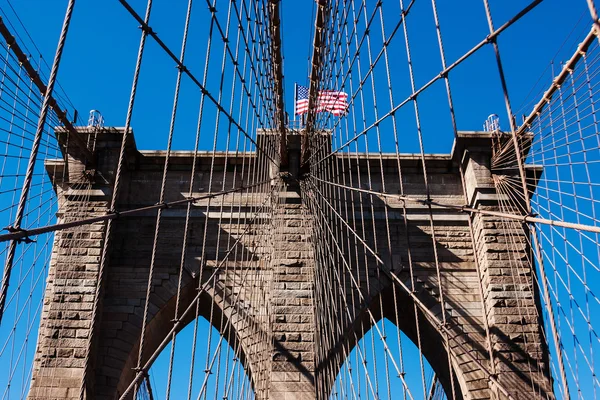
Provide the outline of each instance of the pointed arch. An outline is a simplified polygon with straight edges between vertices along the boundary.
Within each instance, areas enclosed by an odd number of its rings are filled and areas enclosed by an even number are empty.
[[[450,399],[454,390],[456,398],[468,398],[467,381],[460,366],[454,361],[450,370],[449,353],[437,324],[427,315],[415,305],[413,298],[390,283],[367,303],[363,306],[352,324],[346,327],[346,332],[325,360],[317,364],[317,377],[320,373],[322,378],[327,374],[338,378],[344,371],[345,365],[351,357],[358,357],[363,363],[368,361],[366,355],[360,355],[359,345],[366,339],[381,341],[392,336],[386,331],[391,327],[401,337],[400,341],[417,352],[441,386]],[[386,344],[379,348],[379,357],[387,357],[391,362],[386,369],[386,374],[397,376],[408,373],[398,358],[391,361],[393,355],[391,340],[386,340]],[[419,299],[433,310],[438,306],[436,300],[430,293],[423,291],[419,293]],[[321,393],[333,394],[335,384],[324,379],[319,379],[322,384],[320,389]],[[401,386],[406,389],[407,383],[402,381]],[[376,320],[377,328],[373,322],[373,316]]]
[[[192,281],[181,290],[180,307],[184,310],[192,306],[192,312],[188,313],[181,321],[181,328],[176,331],[178,339],[183,332],[189,352],[193,350],[191,340],[193,335],[194,325],[199,326],[196,338],[211,335],[218,337],[210,341],[211,346],[216,342],[224,342],[217,346],[233,351],[232,359],[235,358],[235,364],[241,367],[249,385],[245,390],[253,391],[256,386],[253,371],[255,369],[256,355],[249,347],[245,338],[252,334],[239,332],[236,325],[236,316],[238,312],[234,307],[224,306],[222,301],[215,300],[215,289],[213,288],[201,294],[198,300],[197,317],[195,311],[196,307],[194,303],[198,285],[197,281]],[[175,314],[176,294],[157,311],[148,324],[144,343],[143,360],[147,361],[157,350],[161,353],[151,365],[149,376],[155,375],[152,370],[157,363],[169,363],[168,359],[164,360],[165,355],[171,352],[172,340],[165,346],[163,342],[171,336],[172,321]],[[138,334],[137,340],[131,345],[127,359],[121,370],[117,387],[117,394],[123,393],[136,376],[135,366],[138,358],[140,338]],[[206,350],[207,340],[199,341],[196,345],[196,353],[202,359],[202,350]],[[197,371],[196,375],[205,373],[203,364],[201,371]],[[213,349],[208,348],[208,352],[214,357]],[[223,333],[218,329],[224,326]],[[199,366],[197,359],[194,368]],[[164,365],[159,369],[164,372]],[[189,373],[184,364],[182,367]],[[207,361],[205,356],[202,362]],[[171,398],[180,398],[175,396]]]

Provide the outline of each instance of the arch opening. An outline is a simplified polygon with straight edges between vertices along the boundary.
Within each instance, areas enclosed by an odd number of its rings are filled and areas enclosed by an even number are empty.
[[[202,293],[198,300],[194,300],[197,292],[197,282],[193,281],[181,289],[180,310],[192,311],[184,314],[179,311],[181,327],[175,334],[175,338],[164,345],[164,340],[173,336],[174,315],[176,296],[161,305],[147,325],[142,356],[142,366],[146,363],[156,351],[161,350],[139,382],[139,389],[136,399],[155,398],[188,399],[226,398],[231,397],[247,399],[254,398],[257,391],[263,390],[266,385],[262,359],[265,355],[264,339],[253,316],[237,304],[232,305],[230,300],[224,301],[219,283]],[[129,346],[128,357],[121,371],[118,385],[116,387],[118,397],[122,395],[136,377],[135,368],[139,354],[139,335],[136,341]],[[130,391],[128,398],[133,398]]]
[[[151,388],[143,388],[138,393],[137,399],[146,399],[150,390],[155,398],[167,398],[167,394],[171,399],[215,399],[234,398],[249,399],[254,398],[254,385],[251,380],[246,363],[238,343],[230,344],[226,337],[226,331],[223,335],[207,318],[200,316],[186,326],[177,334],[174,346],[172,342],[162,351],[150,369],[148,375],[148,379],[144,383]]]
[[[345,353],[345,359],[336,376],[330,394],[331,399],[347,398],[412,399],[442,400],[448,398],[437,374],[421,348],[417,344],[389,319],[384,317],[377,323],[377,327],[372,326],[353,347],[350,351]]]

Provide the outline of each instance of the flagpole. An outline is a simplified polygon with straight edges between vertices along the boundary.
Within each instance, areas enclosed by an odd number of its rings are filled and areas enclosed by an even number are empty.
[[[295,122],[296,110],[297,92],[297,84],[295,81],[294,86],[294,112],[293,110],[294,116],[294,120]]]

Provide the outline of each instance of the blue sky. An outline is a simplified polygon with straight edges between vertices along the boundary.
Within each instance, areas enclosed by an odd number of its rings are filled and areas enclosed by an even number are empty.
[[[120,126],[124,124],[139,36],[138,26],[117,1],[91,2],[79,1],[77,5],[59,77],[61,84],[85,121],[89,109],[99,109],[104,115],[107,125]],[[541,76],[543,85],[550,81],[549,63],[582,15],[585,23],[578,25],[557,59],[557,63],[567,59],[578,37],[589,28],[585,1],[546,0],[531,13],[501,36],[500,43],[513,107],[519,115],[528,111],[519,107],[533,98],[528,94]],[[159,149],[165,147],[176,72],[172,62],[160,53],[156,45],[149,41],[141,76],[139,94],[132,123],[139,149]],[[450,75],[455,102],[459,130],[478,130],[490,113],[501,114],[503,125],[507,126],[506,115],[491,47],[487,46]],[[284,1],[282,5],[284,48],[285,97],[287,112],[292,113],[294,83],[306,84],[311,41],[313,1]],[[448,64],[452,62],[485,37],[488,32],[482,2],[478,0],[462,0],[459,7],[456,2],[440,1],[438,5]],[[67,1],[24,0],[13,4],[46,59],[50,64]],[[439,72],[439,56],[429,2],[416,2],[409,28],[417,86],[426,82]],[[442,102],[443,84],[428,91],[422,102],[424,126],[438,133],[426,133],[426,152],[449,151],[452,138],[447,125],[427,124],[442,116],[447,119],[447,106]],[[178,55],[187,1],[155,1],[151,26]],[[196,2],[194,10],[198,22],[192,25],[188,50],[188,66],[199,77],[202,73],[206,42],[205,2]],[[190,142],[183,137],[193,136],[197,111],[197,90],[184,80],[182,97],[186,103],[180,109],[181,120],[175,141],[176,148],[190,148]],[[500,25],[528,3],[524,1],[491,1],[496,27]],[[131,2],[140,15],[144,13],[145,1],[137,0]],[[400,73],[396,86],[406,86],[408,77]],[[399,35],[394,40],[401,46],[403,38]],[[390,7],[397,8],[396,2],[390,2]],[[391,15],[389,24],[398,19]],[[399,100],[404,99],[397,91]]]

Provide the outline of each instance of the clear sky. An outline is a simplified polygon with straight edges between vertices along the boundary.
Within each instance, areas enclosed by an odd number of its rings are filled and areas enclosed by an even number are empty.
[[[91,108],[103,112],[107,125],[120,127],[124,124],[139,36],[137,24],[117,1],[90,2],[78,1],[59,77],[63,87],[84,120]],[[519,115],[529,112],[523,106],[534,99],[543,86],[534,87],[540,78],[545,86],[550,80],[549,64],[561,47],[556,63],[567,60],[579,37],[589,29],[585,0],[546,0],[531,13],[502,35],[499,41],[514,110]],[[149,41],[141,75],[139,94],[132,125],[140,149],[159,149],[165,147],[176,72],[172,62]],[[450,75],[455,101],[459,130],[478,130],[490,113],[500,114],[505,128],[507,124],[492,48],[487,46]],[[286,110],[292,115],[294,83],[307,84],[309,54],[312,42],[313,2],[283,0],[282,6]],[[438,6],[448,63],[453,62],[488,34],[482,0],[461,0],[460,2],[438,1]],[[51,62],[66,5],[66,0],[23,0],[11,1],[47,61]],[[430,3],[416,1],[409,24],[417,85],[425,83],[439,72],[439,59]],[[155,1],[151,25],[178,55],[187,1]],[[198,77],[202,74],[206,44],[205,2],[196,1],[188,51],[188,66]],[[190,149],[191,143],[183,137],[192,137],[197,111],[195,90],[182,91],[184,102],[175,142],[176,147]],[[452,136],[447,125],[434,125],[431,133],[426,132],[426,152],[449,152]],[[491,4],[496,26],[500,25],[529,2],[513,0],[506,1],[492,0]],[[430,101],[423,97],[423,120],[434,121],[441,115],[447,116],[447,105],[441,101],[445,98],[432,95]],[[146,1],[134,0],[131,5],[143,16]],[[407,85],[408,75],[399,71],[396,86]],[[397,102],[405,98],[396,90]],[[394,40],[401,45],[403,39],[398,35]],[[390,25],[397,17],[389,16]]]
[[[116,0],[92,1],[80,0],[77,4],[58,80],[84,122],[90,109],[100,109],[108,126],[124,126],[133,72],[140,34],[137,24]],[[545,0],[540,6],[500,37],[499,43],[503,58],[509,91],[516,115],[525,114],[551,79],[551,60],[555,61],[555,70],[570,56],[579,39],[590,29],[586,0]],[[165,149],[177,70],[171,60],[149,38],[132,125],[139,149]],[[508,125],[492,48],[488,46],[450,74],[456,109],[459,130],[479,130],[489,114],[498,113],[504,128]],[[314,1],[282,0],[282,15],[286,110],[292,115],[294,83],[307,85],[311,50]],[[481,0],[439,0],[438,4],[448,64],[456,60],[489,33]],[[47,63],[51,64],[67,1],[63,0],[12,0],[12,4]],[[410,29],[417,87],[439,74],[439,56],[429,1],[417,1]],[[452,135],[447,123],[448,110],[443,87],[435,86],[430,97],[422,100],[426,152],[450,152]],[[151,26],[178,55],[187,2],[183,0],[155,0]],[[175,145],[179,149],[192,149],[197,110],[198,93],[188,81],[182,93]],[[206,19],[199,17],[191,27],[187,66],[199,77],[202,73],[206,43]],[[497,27],[529,3],[519,0],[490,0]],[[398,87],[396,102],[403,100],[402,91],[408,81],[404,70],[395,70]],[[0,0],[1,13],[15,21],[7,0]],[[156,365],[156,376],[165,375],[165,354]],[[131,0],[139,14],[144,14],[145,0]],[[206,3],[197,0],[195,8],[199,14],[205,13]],[[202,148],[210,148],[210,134],[205,136]],[[403,57],[392,53],[391,58],[400,66]],[[409,139],[405,151],[416,151]],[[27,35],[18,25],[16,30],[23,39]],[[33,52],[33,45],[27,39],[24,44]],[[157,381],[161,396],[164,382]],[[191,331],[189,326],[183,333],[189,337]],[[384,150],[393,150],[384,143]],[[208,329],[203,322],[204,335]],[[409,128],[408,136],[415,137]]]

